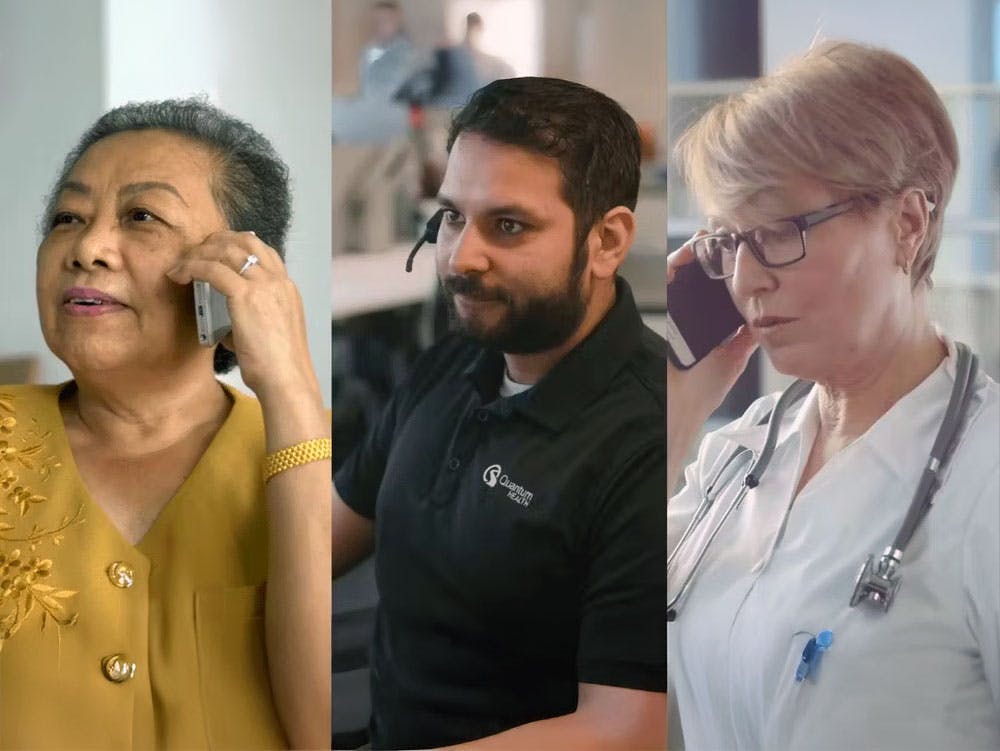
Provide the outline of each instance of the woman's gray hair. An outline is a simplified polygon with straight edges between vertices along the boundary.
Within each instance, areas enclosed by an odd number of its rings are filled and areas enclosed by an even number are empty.
[[[70,173],[87,149],[99,140],[121,132],[153,129],[175,132],[207,147],[216,163],[212,183],[212,193],[232,231],[252,231],[284,259],[284,245],[291,219],[291,204],[288,168],[267,139],[248,124],[220,110],[202,97],[145,102],[132,102],[110,110],[86,131],[66,159],[53,189],[47,198],[45,212],[40,230],[43,236],[48,233],[59,194]],[[215,350],[215,369],[217,373],[229,372],[237,363],[234,354],[220,345]]]

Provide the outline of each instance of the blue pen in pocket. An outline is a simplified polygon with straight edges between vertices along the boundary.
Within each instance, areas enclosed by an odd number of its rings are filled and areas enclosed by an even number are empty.
[[[833,639],[833,633],[829,630],[823,630],[814,637],[811,637],[803,650],[800,662],[797,667],[795,677],[796,682],[800,682],[806,678],[809,674],[817,665],[820,659],[821,654],[831,646]]]

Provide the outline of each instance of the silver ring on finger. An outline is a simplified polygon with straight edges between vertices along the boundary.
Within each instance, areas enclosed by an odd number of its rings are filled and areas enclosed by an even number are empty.
[[[242,276],[249,269],[253,266],[259,264],[260,259],[256,255],[252,254],[247,257],[247,259],[237,273]]]

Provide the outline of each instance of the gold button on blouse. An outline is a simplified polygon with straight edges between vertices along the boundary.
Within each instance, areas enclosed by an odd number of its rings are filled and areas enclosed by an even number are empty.
[[[113,654],[106,657],[102,660],[102,669],[106,678],[110,681],[117,683],[122,683],[127,681],[134,677],[137,665],[133,662],[129,662],[123,654]]]
[[[126,563],[118,561],[111,564],[107,570],[107,574],[112,584],[117,587],[125,589],[133,586],[135,577],[133,568]]]

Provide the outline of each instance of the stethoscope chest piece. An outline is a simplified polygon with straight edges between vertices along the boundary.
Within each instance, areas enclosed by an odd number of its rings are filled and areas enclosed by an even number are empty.
[[[887,547],[876,565],[873,555],[869,555],[860,569],[856,578],[854,590],[849,606],[854,607],[864,600],[880,605],[884,611],[888,611],[900,586],[901,581],[898,577],[897,570],[900,564],[902,552],[892,547]]]

